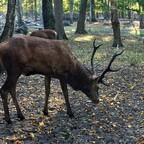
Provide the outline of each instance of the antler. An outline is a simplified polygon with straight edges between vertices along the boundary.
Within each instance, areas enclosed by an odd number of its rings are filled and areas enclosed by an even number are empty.
[[[93,63],[93,59],[97,49],[102,45],[103,44],[101,44],[97,46],[95,46],[95,40],[97,39],[94,39],[93,44],[94,49],[92,55],[91,60],[91,64],[93,75],[94,73],[94,68]]]
[[[110,68],[112,64],[116,57],[122,54],[123,52],[123,51],[119,53],[116,52],[112,57],[106,69],[105,69],[101,75],[100,77],[99,75],[99,81],[98,79],[99,84],[100,82],[107,86],[108,86],[108,85],[104,83],[103,79],[106,73],[109,72],[116,72],[120,70],[121,69],[113,70]]]

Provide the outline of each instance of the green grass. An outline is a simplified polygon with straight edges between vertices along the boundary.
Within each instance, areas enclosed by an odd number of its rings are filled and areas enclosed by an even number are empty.
[[[91,26],[89,23],[87,27],[86,25],[86,29],[88,33],[84,35],[81,35],[75,34],[76,25],[74,25],[70,27],[65,27],[65,30],[69,38],[68,42],[70,47],[77,58],[83,63],[87,65],[90,65],[90,60],[93,49],[93,41],[96,37],[96,45],[103,43],[101,44],[103,44],[99,49],[96,54],[95,59],[95,64],[100,63],[104,65],[106,65],[109,61],[112,55],[115,53],[116,49],[117,48],[112,47],[113,39],[113,35],[107,32],[111,31],[111,26],[104,26],[100,24],[92,24]],[[122,40],[124,47],[119,49],[120,52],[123,48],[124,49],[124,53],[120,56],[117,59],[114,64],[115,65],[132,65],[130,66],[144,65],[144,48],[143,37],[139,36],[141,35],[136,35],[132,33],[130,32],[132,31],[126,31],[122,36],[121,34]],[[126,30],[130,28],[129,27],[126,29],[125,27]]]

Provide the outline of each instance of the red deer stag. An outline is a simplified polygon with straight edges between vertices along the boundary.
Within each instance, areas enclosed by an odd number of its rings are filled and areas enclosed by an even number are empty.
[[[48,39],[57,39],[57,35],[56,31],[49,29],[43,29],[45,30],[40,30],[34,31],[29,35],[32,36]]]
[[[17,81],[21,74],[28,76],[34,74],[40,74],[45,75],[45,91],[46,95],[44,108],[43,111],[45,115],[48,115],[48,101],[50,90],[50,82],[52,77],[60,80],[60,84],[63,92],[67,108],[67,114],[73,118],[73,114],[70,105],[68,96],[67,83],[75,90],[80,90],[88,96],[91,100],[95,104],[99,102],[99,96],[98,91],[99,87],[99,83],[103,82],[102,80],[105,74],[110,71],[115,71],[110,69],[110,67],[115,58],[123,52],[114,55],[106,69],[103,71],[101,75],[96,78],[93,75],[93,73],[80,63],[72,53],[68,46],[64,41],[56,40],[47,40],[42,38],[27,36],[22,37],[12,38],[0,44],[0,62],[6,70],[7,74],[7,78],[4,84],[0,90],[1,95],[4,109],[5,120],[9,123],[13,123],[10,118],[7,99],[8,99],[8,93],[10,93],[17,110],[18,117],[21,121],[24,117],[18,104],[16,96],[16,85]],[[96,47],[95,40],[93,44],[94,48],[92,59],[93,62],[93,57],[95,52],[100,45]]]

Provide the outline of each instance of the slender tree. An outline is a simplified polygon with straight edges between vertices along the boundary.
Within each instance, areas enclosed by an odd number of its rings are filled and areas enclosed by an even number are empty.
[[[37,20],[37,0],[34,0],[34,11],[35,23]]]
[[[123,46],[120,33],[120,24],[118,16],[117,7],[116,1],[115,0],[111,0],[111,20],[113,31],[114,38],[113,45],[111,46],[116,47],[117,47],[118,44],[121,48]]]
[[[23,25],[22,16],[21,2],[20,0],[16,0],[16,11],[17,19],[17,23],[19,27],[22,25]]]
[[[53,9],[52,0],[42,0],[42,9],[43,21],[44,29],[51,29],[55,30],[55,21],[53,13]]]
[[[15,14],[15,12],[16,0],[8,0],[8,5],[7,10],[6,21],[4,29],[0,38],[0,42],[4,41],[10,38],[11,37],[12,37],[14,29]]]
[[[142,0],[138,0],[139,6],[139,14],[140,24],[139,28],[142,29],[144,29],[144,1]]]
[[[69,0],[69,4],[70,16],[70,24],[73,24],[73,10],[74,0]]]
[[[58,39],[68,39],[65,33],[63,22],[63,0],[54,0],[54,5],[55,19],[56,20],[55,24],[56,32],[57,30]]]
[[[81,0],[80,9],[79,14],[79,18],[77,24],[76,33],[81,34],[82,34],[86,33],[85,26],[86,10],[87,4],[87,0]]]
[[[95,9],[95,1],[94,0],[90,0],[90,22],[96,22]]]
[[[16,33],[20,33],[27,34],[28,32],[28,28],[24,21],[23,22],[22,15],[22,4],[21,0],[16,0],[16,9],[17,23],[17,28],[15,30]]]

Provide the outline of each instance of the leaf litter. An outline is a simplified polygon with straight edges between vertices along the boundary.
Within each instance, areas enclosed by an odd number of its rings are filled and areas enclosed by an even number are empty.
[[[43,115],[42,111],[44,104],[45,93],[44,90],[44,77],[40,75],[35,75],[28,77],[21,76],[17,84],[17,95],[18,101],[26,119],[23,121],[19,121],[16,114],[16,110],[12,100],[9,95],[9,108],[13,125],[8,125],[4,120],[4,114],[3,110],[2,101],[0,97],[0,143],[3,144],[71,144],[136,144],[134,143],[140,144],[144,143],[144,109],[143,105],[144,93],[144,65],[127,65],[117,64],[123,69],[116,73],[111,73],[105,78],[110,84],[109,88],[102,85],[100,87],[100,103],[97,105],[93,104],[83,93],[79,91],[77,92],[68,87],[71,106],[75,116],[73,119],[69,118],[66,113],[66,108],[64,98],[58,80],[53,79],[51,85],[51,92],[49,102],[49,117]],[[2,85],[6,76],[1,76],[0,81]],[[86,65],[90,67],[88,62]]]

